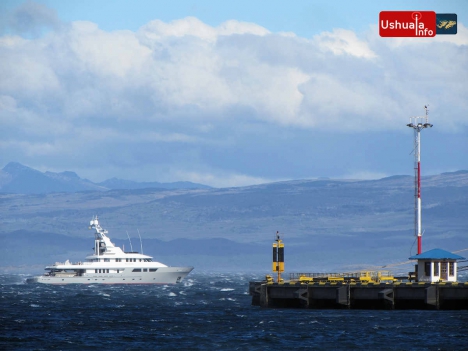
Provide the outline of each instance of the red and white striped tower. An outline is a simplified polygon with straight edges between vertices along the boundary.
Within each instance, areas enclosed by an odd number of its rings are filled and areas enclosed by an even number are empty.
[[[410,117],[410,123],[406,125],[414,129],[414,141],[415,169],[415,236],[417,236],[418,246],[417,254],[421,254],[422,250],[422,234],[421,211],[421,178],[420,139],[420,133],[422,129],[434,126],[428,122],[428,113],[429,111],[427,106],[425,106],[425,117]]]

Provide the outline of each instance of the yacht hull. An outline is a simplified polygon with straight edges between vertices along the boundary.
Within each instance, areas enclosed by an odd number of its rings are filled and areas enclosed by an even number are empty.
[[[155,272],[140,272],[118,273],[84,273],[80,275],[67,274],[50,276],[44,275],[26,279],[28,283],[37,283],[57,285],[74,284],[151,284],[176,284],[181,282],[193,269],[193,267],[161,267]]]

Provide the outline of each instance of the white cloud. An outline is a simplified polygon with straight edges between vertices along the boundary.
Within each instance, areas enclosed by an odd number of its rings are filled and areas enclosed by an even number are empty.
[[[15,110],[17,105],[15,99],[10,96],[6,95],[0,95],[0,111],[3,112],[10,111],[10,112]]]
[[[402,119],[409,106],[443,100],[438,105],[465,106],[467,89],[462,77],[467,74],[464,62],[467,50],[461,38],[454,44],[446,39],[435,40],[421,50],[419,42],[409,40],[403,45],[400,41],[377,38],[375,33],[366,37],[358,37],[353,31],[338,29],[318,35],[312,40],[272,33],[256,24],[231,21],[212,27],[192,17],[166,23],[156,19],[135,32],[127,31],[106,32],[89,22],[74,22],[40,38],[27,40],[10,36],[0,37],[0,51],[4,60],[0,83],[0,93],[12,96],[21,108],[27,104],[29,109],[49,114],[49,118],[72,119],[94,118],[192,121],[197,124],[206,124],[231,118],[233,110],[247,111],[248,119],[299,127],[350,130],[370,130],[394,128]],[[455,88],[450,93],[440,92],[439,83],[433,76],[449,79]],[[460,24],[460,38],[465,36],[465,28]]]
[[[358,171],[350,173],[340,177],[342,179],[346,179],[365,180],[372,180],[381,179],[389,176],[390,175],[384,173],[378,172],[369,171],[363,170],[365,171]]]
[[[63,149],[62,149],[56,145],[46,142],[36,142],[13,140],[5,141],[0,139],[0,149],[7,151],[16,150],[20,150],[22,154],[28,157],[34,157],[47,155],[48,156],[53,155],[58,156],[63,153]]]
[[[259,36],[263,36],[271,33],[263,27],[253,23],[242,22],[235,20],[230,20],[221,24],[216,28],[218,35],[232,35],[239,34],[237,35],[249,34]]]
[[[139,29],[139,34],[145,37],[152,42],[158,42],[170,40],[174,38],[193,37],[209,42],[215,42],[219,36],[242,35],[249,34],[258,36],[262,36],[270,33],[267,29],[256,24],[243,22],[232,20],[227,21],[221,24],[217,27],[212,27],[193,17],[186,17],[186,18],[166,23],[160,20],[154,20],[143,26]]]
[[[230,187],[236,187],[260,184],[269,183],[280,180],[273,180],[261,177],[254,177],[242,174],[221,172],[223,171],[212,173],[204,173],[185,171],[179,171],[174,172],[174,179],[184,179],[191,182],[203,184],[208,185],[219,188]]]
[[[364,40],[360,40],[353,31],[342,29],[335,29],[331,32],[325,32],[315,36],[314,38],[317,43],[319,48],[325,51],[329,50],[336,55],[348,54],[356,57],[369,59],[377,57],[377,56],[370,48],[368,44]]]
[[[96,164],[105,157],[126,161],[131,167],[152,160],[151,151],[156,150],[163,156],[168,153],[166,146],[183,145],[190,149],[200,144],[221,145],[238,148],[243,131],[274,127],[352,133],[356,131],[377,131],[400,130],[410,116],[422,114],[424,105],[430,103],[432,122],[447,130],[468,126],[468,88],[467,84],[468,30],[459,22],[457,35],[412,40],[408,38],[381,38],[375,25],[362,35],[341,28],[322,33],[311,39],[301,38],[292,33],[273,33],[257,24],[231,20],[214,27],[190,17],[166,23],[157,19],[146,24],[137,31],[104,31],[92,22],[79,21],[66,24],[57,22],[52,13],[36,11],[38,20],[26,30],[18,26],[16,33],[30,33],[24,37],[8,35],[0,36],[0,122],[2,145],[16,155],[62,155],[84,161],[87,157],[76,154],[92,153]],[[232,174],[211,172],[215,165],[207,171],[180,173],[180,178],[215,185],[243,185],[267,181],[263,178],[250,177],[242,172]],[[45,27],[53,30],[41,35],[30,35]],[[193,167],[204,163],[194,155]],[[186,163],[192,157],[179,150]],[[163,167],[170,167],[171,160],[166,160]],[[139,142],[143,143],[140,148],[132,147]]]
[[[116,80],[121,79],[125,77],[131,84],[133,74],[141,74],[141,70],[146,62],[151,58],[151,50],[140,44],[134,32],[124,31],[106,32],[99,29],[94,23],[81,21],[82,22],[73,22],[68,34],[69,43],[60,43],[63,49],[70,50],[73,54],[80,70],[84,73],[90,74],[95,74],[102,77],[110,77]]]
[[[380,129],[384,123],[388,125],[387,117],[388,113],[381,108],[382,98],[379,94],[379,89],[371,86],[361,81],[349,81],[340,77],[336,77],[325,74],[317,74],[310,81],[303,85],[301,89],[305,97],[302,106],[300,115],[304,124],[318,127],[324,129],[330,129],[354,131],[355,130],[367,130]],[[381,114],[377,122],[375,114]]]
[[[46,51],[47,47],[39,40],[25,40],[19,37],[8,36],[0,38],[0,51],[2,58],[2,65],[0,65],[0,93],[9,93],[22,96],[35,97],[45,90],[54,90],[58,89],[60,84],[53,67],[47,57]]]

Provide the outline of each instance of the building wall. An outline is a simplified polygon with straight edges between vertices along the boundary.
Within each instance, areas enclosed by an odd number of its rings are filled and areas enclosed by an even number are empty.
[[[440,282],[438,281],[457,282],[457,262],[454,260],[418,260],[418,281],[423,282]]]

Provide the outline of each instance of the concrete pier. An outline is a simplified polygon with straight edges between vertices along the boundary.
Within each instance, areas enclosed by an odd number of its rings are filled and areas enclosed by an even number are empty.
[[[413,309],[468,310],[468,283],[441,283],[409,282],[379,283],[344,282],[313,282],[307,283],[294,281],[282,283],[263,282],[249,282],[249,292],[252,297],[252,305],[268,308],[350,309]]]

